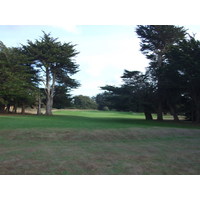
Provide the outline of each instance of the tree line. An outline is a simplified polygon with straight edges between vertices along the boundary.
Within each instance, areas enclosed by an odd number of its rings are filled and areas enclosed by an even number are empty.
[[[149,66],[146,67],[145,73],[138,71],[131,71],[125,70],[122,76],[123,84],[119,87],[108,85],[101,87],[105,91],[95,97],[101,108],[106,106],[110,109],[125,110],[139,112],[144,112],[145,116],[147,120],[152,120],[152,113],[157,113],[157,120],[163,120],[163,114],[170,113],[173,117],[175,121],[179,120],[179,115],[184,115],[186,119],[196,122],[200,122],[200,41],[196,39],[194,35],[192,36],[188,34],[184,27],[169,25],[138,25],[135,31],[140,39],[140,43],[141,51],[149,61]]]
[[[185,115],[186,119],[196,122],[200,122],[200,41],[193,36],[189,35],[184,27],[180,26],[166,25],[138,25],[135,31],[140,41],[141,52],[145,55],[149,62],[145,72],[125,70],[121,77],[123,82],[121,86],[106,85],[101,87],[104,92],[99,94],[92,98],[81,95],[71,97],[70,93],[71,89],[77,88],[81,84],[76,80],[71,77],[79,71],[79,66],[76,62],[75,59],[78,54],[76,46],[71,43],[60,43],[57,38],[53,38],[50,34],[43,32],[43,36],[34,41],[27,40],[27,44],[17,47],[7,47],[0,41],[0,112],[17,112],[17,108],[20,107],[22,113],[25,113],[25,108],[33,106],[37,107],[37,114],[41,114],[41,106],[45,106],[46,111],[46,115],[52,115],[52,107],[59,108],[74,107],[82,109],[117,110],[125,111],[144,112],[145,116],[147,120],[152,120],[152,113],[157,113],[157,120],[163,120],[163,114],[170,113],[173,117],[175,121],[179,121],[179,115]]]
[[[53,100],[56,93],[60,93],[61,90],[65,97],[71,89],[76,88],[80,85],[77,80],[73,79],[71,76],[78,72],[80,66],[76,63],[75,58],[78,53],[75,48],[75,45],[68,43],[62,43],[58,41],[58,38],[54,38],[49,34],[43,32],[43,36],[33,42],[28,40],[26,45],[21,45],[21,47],[7,47],[0,41],[0,112],[10,112],[12,106],[14,112],[17,112],[17,107],[21,107],[24,114],[25,108],[29,106],[37,106],[37,113],[41,115],[41,105],[44,104],[46,109],[46,115],[52,115]]]

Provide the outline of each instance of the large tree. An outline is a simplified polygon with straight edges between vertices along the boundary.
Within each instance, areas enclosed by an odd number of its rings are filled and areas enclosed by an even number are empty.
[[[138,36],[141,40],[140,47],[141,45],[141,50],[147,57],[147,58],[151,60],[151,72],[153,75],[157,84],[157,119],[159,120],[163,120],[163,116],[162,114],[163,108],[163,103],[162,78],[162,68],[164,64],[165,58],[165,54],[170,50],[171,46],[175,44],[181,40],[185,37],[186,31],[183,27],[180,27],[172,25],[138,25],[136,29],[136,32]]]
[[[27,57],[24,55],[21,48],[9,48],[5,46],[1,41],[0,44],[0,88],[1,86],[0,95],[0,100],[1,98],[0,106],[0,110],[9,112],[11,106],[15,106],[14,107],[15,112],[18,104],[22,108],[22,112],[23,114],[25,110],[25,106],[28,105],[33,104],[35,100],[35,91],[36,87],[37,77],[34,70],[29,65]]]
[[[171,49],[171,51],[167,54],[168,62],[169,67],[175,67],[176,69],[176,73],[179,74],[180,79],[176,79],[176,83],[179,83],[179,87],[180,87],[182,92],[182,96],[186,99],[187,99],[187,104],[189,103],[189,111],[191,116],[191,120],[198,122],[200,122],[200,41],[195,39],[194,37],[189,37],[191,38],[185,39]]]
[[[123,76],[120,77],[122,78],[124,83],[119,87],[111,86],[108,85],[100,88],[107,91],[107,96],[106,94],[105,102],[109,102],[111,106],[109,107],[119,110],[129,111],[140,112],[144,112],[146,119],[147,120],[151,120],[153,119],[151,114],[154,110],[154,87],[152,83],[151,83],[147,74],[143,74],[142,72],[136,71],[131,71],[125,70]]]
[[[123,75],[121,78],[123,79],[124,83],[122,86],[122,88],[127,88],[133,99],[136,105],[139,105],[142,109],[143,113],[144,112],[146,120],[153,120],[152,113],[154,110],[154,86],[152,82],[151,82],[149,78],[148,73],[144,74],[142,72],[138,71],[131,71],[125,70]]]
[[[31,59],[34,66],[39,69],[40,77],[45,89],[46,97],[46,115],[52,115],[52,111],[53,101],[55,91],[55,87],[57,84],[63,86],[67,88],[75,88],[80,85],[78,82],[70,77],[71,76],[78,72],[78,67],[80,67],[76,63],[74,59],[78,53],[76,50],[74,45],[70,43],[63,43],[59,42],[57,38],[53,38],[50,34],[43,33],[43,37],[33,42],[29,40],[27,45],[22,45],[26,53]]]

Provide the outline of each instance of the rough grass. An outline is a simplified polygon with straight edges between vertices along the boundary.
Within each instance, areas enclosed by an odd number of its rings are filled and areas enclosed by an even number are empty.
[[[120,130],[95,130],[91,131],[87,130],[75,130],[47,129],[42,131],[36,130],[25,130],[1,131],[0,146],[0,174],[90,174],[165,174],[200,174],[200,134],[199,130],[168,128],[163,129],[157,128],[146,129],[146,128],[131,128]]]
[[[183,122],[175,123],[172,121],[159,122],[155,121],[151,122],[145,121],[143,115],[139,114],[123,112],[107,112],[85,111],[56,111],[54,116],[16,115],[0,115],[0,174],[104,174],[200,174],[200,130],[198,125]]]

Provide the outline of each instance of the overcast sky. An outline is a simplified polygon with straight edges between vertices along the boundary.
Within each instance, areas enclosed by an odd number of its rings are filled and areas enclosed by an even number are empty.
[[[28,39],[33,41],[43,35],[42,30],[49,34],[50,32],[53,37],[58,37],[61,42],[72,42],[72,44],[76,44],[76,50],[80,52],[76,58],[76,62],[80,65],[80,71],[75,75],[73,77],[81,82],[81,87],[72,91],[72,95],[80,95],[78,94],[93,96],[101,92],[100,87],[107,84],[112,85],[120,85],[121,81],[120,77],[123,73],[124,69],[145,71],[145,69],[148,65],[148,61],[145,57],[139,50],[140,49],[139,45],[140,41],[137,37],[135,30],[136,26],[132,25],[126,26],[128,25],[83,25],[77,26],[73,25],[57,26],[37,26],[31,25],[25,26],[23,25],[19,26],[15,25],[13,26],[0,26],[0,40],[7,46],[20,46],[20,44],[26,44]],[[196,26],[185,26],[189,31],[191,33],[196,33],[196,38],[200,38],[200,26]]]

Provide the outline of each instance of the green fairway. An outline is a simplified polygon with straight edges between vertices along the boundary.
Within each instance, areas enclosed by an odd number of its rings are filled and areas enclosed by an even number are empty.
[[[150,122],[144,120],[143,114],[137,114],[129,112],[110,112],[88,111],[61,111],[55,111],[53,116],[19,115],[0,115],[0,174],[59,174],[63,175],[74,174],[200,174],[200,130],[198,125],[183,122],[175,123],[172,121],[159,122],[155,121]]]
[[[165,121],[161,122],[155,121],[148,121],[144,120],[144,115],[136,113],[128,112],[117,112],[83,111],[75,111],[54,111],[54,116],[48,116],[42,115],[44,116],[30,115],[0,115],[0,130],[11,129],[37,128],[41,129],[50,128],[70,128],[75,129],[105,129],[120,128],[143,127],[147,128],[150,127],[169,127],[192,128],[200,128],[200,126],[195,125],[190,123],[176,123],[172,121]]]

